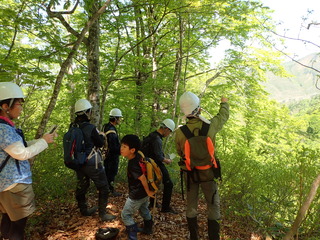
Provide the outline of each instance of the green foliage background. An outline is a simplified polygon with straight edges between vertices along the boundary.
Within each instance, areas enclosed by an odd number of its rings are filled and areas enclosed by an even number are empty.
[[[122,109],[124,119],[118,129],[121,137],[130,133],[138,134],[141,138],[157,128],[164,118],[173,118],[177,125],[184,123],[175,96],[179,97],[187,89],[201,96],[201,106],[213,116],[217,113],[221,96],[228,96],[231,110],[230,119],[217,137],[217,151],[222,164],[223,178],[220,188],[223,219],[240,219],[240,225],[252,224],[262,233],[267,233],[276,238],[282,237],[292,223],[298,210],[310,189],[311,184],[319,172],[319,96],[286,106],[269,99],[262,85],[268,71],[281,76],[286,74],[281,64],[280,54],[272,50],[271,45],[279,40],[272,37],[265,29],[274,27],[269,15],[270,10],[257,1],[213,1],[156,1],[139,0],[133,1],[114,1],[100,19],[100,87],[97,91],[102,105],[100,123],[107,123],[109,111],[115,107]],[[27,95],[23,114],[16,124],[24,129],[27,139],[34,139],[53,91],[60,67],[76,38],[55,18],[48,17],[45,5],[40,0],[26,1],[8,1],[0,4],[0,81],[13,81],[22,86]],[[74,201],[75,173],[63,166],[62,138],[74,116],[73,105],[77,99],[88,97],[89,82],[88,78],[87,49],[82,44],[62,82],[55,106],[45,129],[54,124],[59,124],[57,141],[37,157],[33,165],[33,178],[37,201],[43,204],[56,201]],[[319,234],[319,195],[317,195],[301,228],[301,239],[312,239]],[[79,32],[87,21],[92,1],[80,1],[80,5],[73,14],[66,18],[72,28]],[[175,191],[180,192],[179,168],[175,157],[174,164],[168,167],[175,185]],[[222,59],[214,56],[221,41],[227,41],[230,45]],[[121,159],[117,182],[126,182],[126,161]],[[164,141],[165,153],[175,153],[173,135]],[[56,6],[72,4],[72,1],[52,1]],[[139,32],[139,23],[145,28],[143,32]]]

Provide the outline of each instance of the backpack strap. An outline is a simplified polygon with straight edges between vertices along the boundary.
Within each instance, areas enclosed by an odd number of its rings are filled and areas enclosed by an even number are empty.
[[[105,132],[105,135],[109,135],[107,134],[112,133],[116,134],[116,131],[111,129],[112,130],[107,130],[109,131]]]
[[[1,172],[7,163],[10,157],[10,155],[8,155],[5,160],[1,165],[0,168],[0,172]]]
[[[210,126],[210,124],[203,122],[202,127],[199,132],[199,136],[207,136]],[[184,125],[180,127],[181,130],[186,137],[188,139],[189,139],[194,136],[194,135],[187,126],[188,125]]]
[[[182,132],[185,136],[188,140],[189,139],[194,136],[194,135],[187,126],[188,125],[184,125],[180,127],[180,128]]]
[[[15,128],[16,133],[21,136],[24,146],[27,147],[27,144],[23,133],[21,129]],[[7,163],[10,158],[10,155],[8,155],[5,160],[0,167],[0,172],[1,172]],[[18,171],[21,176],[22,174],[20,168],[19,162],[16,158],[15,160],[15,163]],[[0,119],[0,123],[8,125],[12,127],[14,127],[11,124],[3,119]]]
[[[203,122],[202,127],[200,130],[199,135],[200,136],[207,136],[209,130],[210,124]]]

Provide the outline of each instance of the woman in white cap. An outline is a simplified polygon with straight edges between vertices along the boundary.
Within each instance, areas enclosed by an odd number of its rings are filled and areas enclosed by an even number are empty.
[[[32,214],[35,210],[34,195],[32,187],[32,175],[29,162],[28,160],[44,150],[48,147],[48,143],[52,143],[55,134],[45,134],[42,138],[26,142],[21,130],[16,128],[13,120],[19,117],[23,109],[24,95],[20,87],[14,83],[8,82],[1,82],[0,85],[0,210],[2,217],[0,228],[1,232],[1,238],[13,240],[23,240],[25,228],[28,216]]]

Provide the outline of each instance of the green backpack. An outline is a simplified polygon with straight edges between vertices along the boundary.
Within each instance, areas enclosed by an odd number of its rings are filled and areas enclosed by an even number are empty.
[[[203,122],[201,129],[195,128],[192,133],[186,124],[180,127],[181,131],[185,136],[187,138],[184,145],[184,149],[185,155],[183,160],[180,164],[181,169],[187,172],[189,177],[191,177],[194,182],[202,182],[211,181],[217,178],[221,178],[220,162],[215,157],[215,152],[214,145],[210,137],[207,136],[209,129],[210,125]],[[194,134],[198,131],[197,135]]]

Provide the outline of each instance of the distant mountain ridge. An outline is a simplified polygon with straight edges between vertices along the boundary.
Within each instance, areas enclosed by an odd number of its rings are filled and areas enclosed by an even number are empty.
[[[288,73],[294,76],[288,77],[282,77],[276,76],[272,73],[267,74],[268,81],[264,84],[266,87],[266,91],[270,93],[270,98],[274,99],[280,102],[285,102],[298,101],[303,99],[307,99],[320,94],[320,90],[316,88],[317,75],[320,75],[320,74],[313,70],[305,67],[295,62],[292,61],[284,63],[284,66]],[[298,60],[304,65],[310,66],[320,71],[320,56],[317,52],[306,56]],[[320,81],[319,79],[318,87],[320,87]]]

